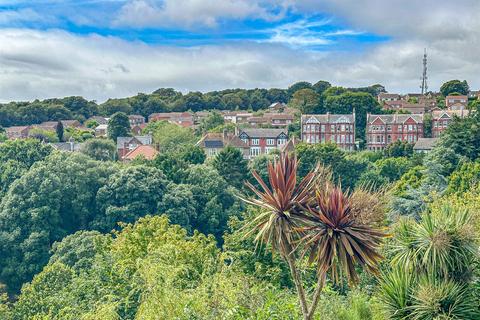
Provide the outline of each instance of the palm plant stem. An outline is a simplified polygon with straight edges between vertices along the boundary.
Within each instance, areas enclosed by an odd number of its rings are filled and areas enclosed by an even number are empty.
[[[319,301],[320,295],[323,289],[326,279],[326,274],[324,273],[322,274],[318,274],[317,285],[314,292],[311,305],[307,315],[307,320],[312,320]]]

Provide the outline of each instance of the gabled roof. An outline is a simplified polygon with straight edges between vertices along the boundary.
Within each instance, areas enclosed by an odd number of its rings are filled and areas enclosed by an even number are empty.
[[[152,144],[152,136],[148,135],[143,136],[123,137],[117,137],[117,149],[123,149],[125,144],[128,144],[132,142],[139,143],[143,145],[148,145]]]
[[[454,115],[459,117],[461,118],[465,117],[469,115],[470,111],[466,109],[462,109],[464,110],[436,110],[432,112],[432,115],[433,119],[438,119],[448,117],[448,118],[452,118]]]
[[[304,123],[354,123],[355,119],[353,114],[306,114],[301,116],[301,121]]]
[[[264,129],[258,128],[260,129],[244,129],[240,132],[239,136],[243,136],[241,135],[244,134],[250,138],[276,138],[284,133],[285,137],[287,134],[287,130],[283,129]]]
[[[5,130],[7,132],[20,132],[22,131],[30,128],[30,126],[14,126],[10,127],[6,127]]]
[[[449,95],[445,98],[448,100],[468,100],[468,96],[464,95]]]
[[[219,149],[229,145],[237,148],[244,149],[249,149],[248,145],[243,142],[240,138],[232,134],[225,135],[222,133],[207,133],[198,141],[197,145],[207,148]]]
[[[415,144],[413,148],[415,150],[430,150],[434,147],[438,140],[438,138],[419,138]]]
[[[401,123],[402,124],[411,118],[413,120],[418,123],[423,123],[424,114],[390,114],[380,115],[368,114],[367,118],[367,122],[368,124],[372,124],[377,118],[380,118],[384,123],[389,124],[397,124]]]
[[[153,160],[159,152],[149,145],[140,145],[126,154],[123,158],[125,160],[133,160],[138,157],[142,157],[148,160]]]

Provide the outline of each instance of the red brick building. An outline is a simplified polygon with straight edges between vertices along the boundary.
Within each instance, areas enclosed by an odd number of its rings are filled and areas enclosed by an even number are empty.
[[[288,139],[287,129],[244,129],[239,132],[239,137],[249,148],[249,157],[250,159],[263,154],[267,154],[275,149],[280,149],[287,143]]]
[[[141,115],[130,115],[128,116],[130,125],[132,128],[136,126],[139,126],[145,123],[145,118]]]
[[[466,109],[468,105],[468,96],[464,95],[452,96],[454,95],[450,96],[445,97],[445,105],[447,109],[451,110],[455,110]]]
[[[440,136],[443,131],[445,131],[448,126],[453,120],[456,116],[457,117],[463,118],[469,115],[469,110],[462,109],[458,110],[436,110],[432,112],[432,136],[435,138]]]
[[[329,142],[337,144],[341,148],[345,150],[355,150],[355,113],[351,114],[322,114],[302,115],[301,120],[301,141],[312,144]]]
[[[367,149],[375,151],[383,150],[388,145],[398,140],[414,143],[424,136],[423,124],[424,114],[400,114],[378,115],[367,114],[367,121],[366,133],[367,137]]]
[[[16,139],[27,138],[29,134],[29,130],[32,128],[29,126],[12,126],[14,127],[9,127],[5,128],[6,136],[7,134],[8,139]]]
[[[149,122],[160,121],[168,121],[168,122],[176,124],[183,127],[193,127],[194,125],[194,118],[192,114],[188,112],[171,112],[169,113],[155,113],[151,114],[148,118]]]

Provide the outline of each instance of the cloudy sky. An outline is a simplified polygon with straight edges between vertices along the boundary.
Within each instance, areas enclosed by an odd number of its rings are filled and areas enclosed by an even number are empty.
[[[424,47],[429,53],[429,88],[436,91],[445,80],[456,79],[467,80],[473,89],[480,89],[480,0],[258,0],[0,0],[0,101],[26,100],[77,95],[101,101],[111,97],[123,97],[142,92],[148,93],[160,87],[172,87],[186,92],[195,90],[204,91],[228,88],[283,87],[300,80],[312,81],[323,80],[342,86],[365,86],[380,82],[391,92],[418,92],[422,68],[421,63]]]

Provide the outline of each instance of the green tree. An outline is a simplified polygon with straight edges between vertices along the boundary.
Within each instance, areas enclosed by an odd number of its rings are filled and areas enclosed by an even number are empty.
[[[116,159],[117,153],[116,145],[110,140],[102,139],[91,139],[84,143],[81,149],[81,152],[96,160],[105,161],[112,161]]]
[[[47,130],[39,128],[34,128],[30,130],[29,131],[29,137],[37,139],[43,142],[47,142],[52,143],[59,142],[57,135],[55,131]]]
[[[64,138],[64,129],[63,125],[61,121],[58,121],[57,123],[56,132],[59,142],[62,142]]]
[[[247,166],[247,162],[244,158],[242,152],[238,149],[231,146],[228,146],[223,149],[214,157],[212,161],[212,165],[227,182],[231,185],[237,188],[241,189],[247,177],[248,170]]]
[[[469,91],[469,86],[466,80],[462,81],[458,80],[451,80],[446,82],[440,87],[440,91],[445,97],[453,93],[458,93],[464,95],[468,95]]]
[[[321,104],[321,100],[320,95],[313,90],[308,88],[304,89],[301,89],[295,92],[289,102],[290,106],[299,110],[303,114],[307,114],[316,113],[320,112]]]
[[[299,81],[301,82],[297,82],[290,86],[287,90],[289,96],[292,97],[297,91],[305,89],[312,89],[312,84],[309,82],[303,81]]]
[[[320,80],[321,81],[316,82],[313,86],[313,88],[318,94],[322,95],[327,89],[331,87],[331,85],[329,82]]]
[[[412,155],[413,153],[413,144],[406,142],[407,141],[396,140],[396,141],[390,144],[385,148],[384,152],[385,156],[390,157],[408,157]]]
[[[114,141],[116,142],[117,138],[120,137],[125,137],[130,135],[130,125],[128,117],[125,113],[121,112],[116,112],[118,113],[113,114],[109,120],[108,123],[108,137]]]
[[[154,143],[158,146],[161,152],[168,152],[177,150],[182,148],[188,145],[192,145],[196,143],[197,139],[193,133],[191,129],[182,127],[175,124],[169,123],[165,121],[157,121],[149,123],[144,129],[143,132],[152,134]]]
[[[453,193],[462,194],[470,190],[478,190],[480,182],[480,162],[467,162],[462,164],[459,168],[452,173],[449,179],[447,193]]]
[[[214,112],[210,112],[208,116],[204,118],[200,121],[199,130],[200,133],[205,133],[216,127],[223,125],[225,121],[224,120],[223,116],[218,112],[216,111],[212,111]]]

